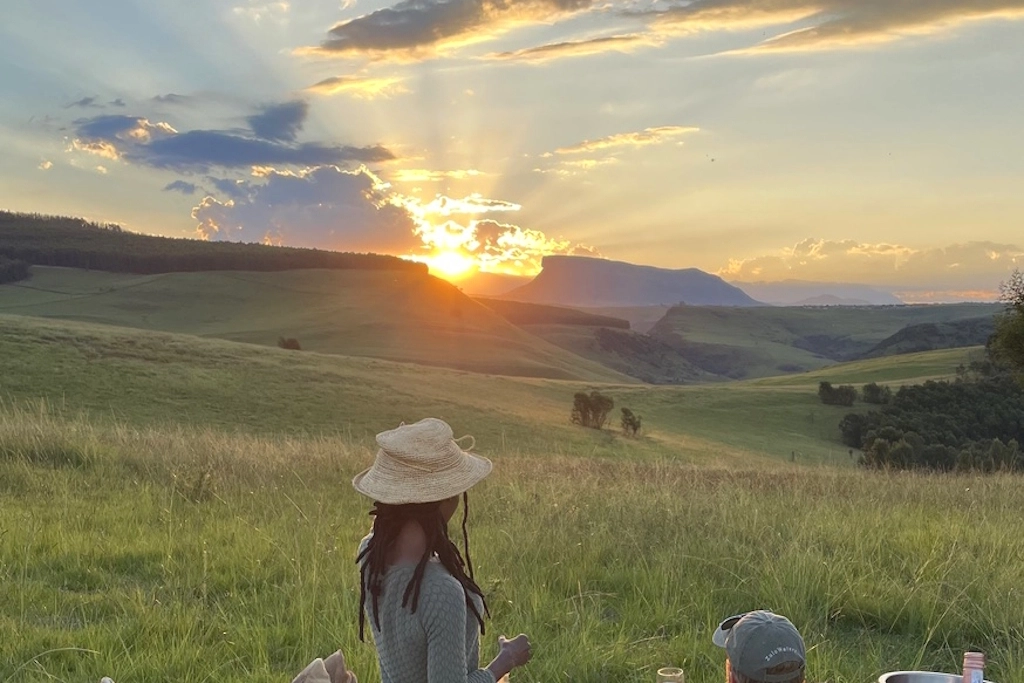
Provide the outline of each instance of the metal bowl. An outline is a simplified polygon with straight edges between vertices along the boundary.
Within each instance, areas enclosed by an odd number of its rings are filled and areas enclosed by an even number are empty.
[[[954,674],[920,671],[897,671],[883,674],[878,679],[878,683],[963,683],[963,677],[959,674]],[[986,679],[985,683],[993,683]]]

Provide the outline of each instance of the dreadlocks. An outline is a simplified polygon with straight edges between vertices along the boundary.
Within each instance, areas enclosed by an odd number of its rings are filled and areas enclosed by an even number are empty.
[[[402,608],[411,603],[411,612],[416,613],[423,576],[428,563],[434,556],[463,587],[467,606],[479,623],[481,635],[485,631],[483,618],[470,597],[471,592],[480,597],[485,615],[490,615],[481,590],[475,582],[469,548],[467,527],[468,511],[468,495],[464,491],[462,526],[465,554],[465,562],[456,545],[449,538],[447,524],[440,510],[440,502],[393,505],[376,502],[370,514],[374,519],[371,538],[355,560],[360,565],[359,636],[363,641],[366,613],[365,603],[368,590],[371,597],[374,625],[380,630],[379,597],[383,588],[383,579],[387,569],[386,559],[395,545],[400,531],[408,521],[417,521],[426,535],[426,550],[417,565],[403,595]]]

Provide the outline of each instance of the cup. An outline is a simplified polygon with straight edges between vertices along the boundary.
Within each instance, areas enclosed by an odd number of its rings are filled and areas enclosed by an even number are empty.
[[[664,667],[657,670],[657,683],[685,683],[684,674],[683,670],[681,668],[673,667]]]

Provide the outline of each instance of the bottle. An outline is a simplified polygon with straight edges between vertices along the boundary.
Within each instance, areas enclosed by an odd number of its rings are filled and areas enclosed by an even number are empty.
[[[980,652],[969,652],[964,653],[963,674],[963,683],[984,683],[984,675],[985,655]]]

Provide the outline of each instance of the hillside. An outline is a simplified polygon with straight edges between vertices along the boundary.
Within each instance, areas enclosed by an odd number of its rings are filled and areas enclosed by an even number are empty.
[[[373,357],[494,374],[603,381],[636,381],[624,375],[573,355],[526,332],[459,292],[455,287],[418,270],[304,270],[277,272],[217,272],[134,275],[36,266],[31,281],[0,286],[0,312],[58,318],[197,335],[272,346],[282,337],[297,339],[305,351]]]
[[[694,268],[671,270],[594,258],[571,256],[545,256],[541,271],[532,281],[505,294],[501,298],[529,302],[584,307],[674,305],[683,302],[690,305],[755,306],[760,304],[741,290],[714,276]]]
[[[0,255],[35,265],[58,266],[130,273],[157,273],[220,270],[275,271],[305,268],[402,270],[426,273],[426,266],[391,256],[360,254],[232,242],[160,237],[129,232],[115,225],[98,225],[81,219],[14,213],[0,211]]]
[[[864,359],[883,356],[980,345],[985,345],[995,328],[993,315],[945,322],[925,323],[908,326],[880,342],[874,347],[861,355]]]
[[[383,426],[437,414],[477,437],[479,445],[550,454],[553,444],[597,456],[657,457],[711,464],[762,465],[787,461],[797,452],[800,462],[849,464],[836,427],[845,410],[821,404],[816,395],[817,381],[897,383],[951,376],[971,352],[959,350],[876,359],[837,366],[821,373],[758,381],[684,387],[659,387],[490,376],[372,359],[290,351],[212,339],[76,322],[0,314],[0,402],[46,400],[55,408],[74,414],[85,411],[98,421],[127,420],[134,424],[164,425],[170,422],[264,434],[342,434],[367,439]],[[644,417],[644,438],[637,440],[616,437],[614,429],[598,432],[572,426],[568,419],[574,392],[597,388],[613,397],[617,406],[629,406]]]
[[[631,325],[628,320],[566,307],[552,306],[491,298],[482,298],[478,297],[474,299],[512,323],[520,326],[539,325],[559,325],[593,327],[608,327],[629,330]]]
[[[1002,309],[997,304],[952,304],[884,307],[766,307],[745,308],[677,306],[671,309],[650,331],[650,335],[674,347],[692,364],[706,372],[734,379],[760,377],[813,370],[836,362],[858,358],[907,326],[926,323],[947,323],[960,320],[991,316]],[[964,337],[965,344],[976,344],[974,338]]]

